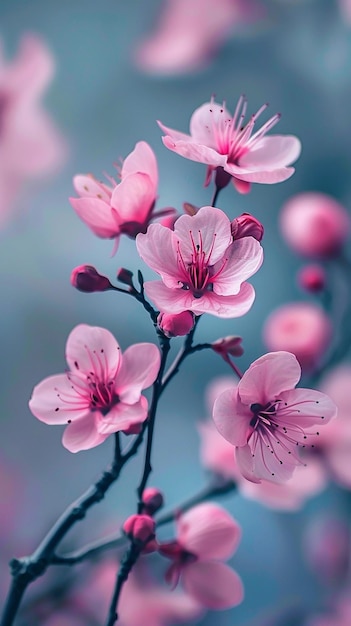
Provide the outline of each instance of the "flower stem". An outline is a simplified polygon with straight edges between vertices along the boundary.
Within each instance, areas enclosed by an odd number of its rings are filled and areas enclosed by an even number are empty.
[[[123,559],[117,575],[115,587],[109,610],[106,626],[114,626],[118,619],[117,607],[119,598],[123,585],[126,581],[133,567],[137,561],[144,545],[144,544],[131,543]]]

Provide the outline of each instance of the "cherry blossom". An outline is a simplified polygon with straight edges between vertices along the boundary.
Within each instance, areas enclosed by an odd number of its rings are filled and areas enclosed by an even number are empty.
[[[262,248],[257,240],[252,237],[245,237],[233,242],[230,220],[221,210],[211,207],[202,207],[195,216],[183,215],[176,221],[173,231],[159,224],[151,225],[146,234],[138,234],[136,241],[137,249],[142,259],[161,276],[162,281],[145,282],[145,292],[162,312],[175,314],[190,310],[196,315],[207,313],[226,318],[243,316],[250,308],[254,299],[254,288],[244,281],[255,273],[261,265],[263,258]]]
[[[110,184],[98,181],[93,175],[78,175],[74,177],[73,184],[80,198],[70,198],[70,203],[78,215],[98,237],[115,239],[115,252],[119,242],[119,237],[123,234],[133,238],[140,232],[146,232],[148,225],[153,218],[174,212],[171,208],[155,213],[154,208],[157,194],[158,178],[158,171],[156,158],[150,146],[145,141],[140,141],[124,161],[120,173],[121,182],[118,184],[113,178],[109,178]]]
[[[111,333],[106,329],[82,324],[75,327],[69,335],[66,346],[66,357],[69,369],[66,373],[48,377],[35,387],[29,405],[32,412],[39,420],[51,425],[59,425],[68,424],[63,435],[63,445],[72,452],[89,449],[102,443],[111,433],[132,430],[146,419],[148,407],[147,399],[141,394],[142,390],[150,386],[155,380],[159,369],[160,355],[158,348],[154,344],[142,343],[131,346],[122,354],[119,344]]]
[[[41,104],[41,99],[54,74],[54,62],[50,51],[41,39],[33,35],[26,34],[22,37],[18,54],[11,62],[6,62],[0,49],[0,216],[0,221],[5,221],[12,204],[25,181],[45,175],[53,171],[62,163],[66,150],[63,139]]]
[[[168,570],[166,575],[167,581],[175,586],[180,578],[187,593],[205,607],[215,609],[233,608],[243,600],[243,588],[239,576],[228,566],[223,562],[232,556],[236,549],[240,539],[241,533],[239,526],[229,513],[219,506],[212,503],[203,503],[192,508],[177,519],[177,536],[176,541],[160,545],[160,552],[174,561]]]
[[[197,108],[190,119],[190,135],[169,128],[158,122],[165,135],[162,139],[165,146],[171,150],[188,159],[206,164],[208,168],[206,184],[208,184],[214,171],[223,170],[227,173],[228,179],[233,176],[232,182],[239,192],[246,193],[250,190],[250,183],[264,183],[269,184],[281,182],[289,178],[294,172],[294,168],[289,166],[298,158],[301,148],[300,140],[294,136],[275,135],[266,137],[267,132],[277,124],[280,118],[279,114],[274,115],[260,129],[255,131],[256,120],[266,109],[268,105],[264,104],[250,119],[245,126],[244,121],[246,114],[247,100],[241,95],[232,118],[225,105],[218,104],[212,100]],[[225,186],[225,182],[220,185]]]
[[[217,428],[223,437],[235,446],[237,464],[244,477],[253,482],[259,482],[263,479],[275,482],[284,482],[290,478],[297,466],[304,463],[298,453],[298,447],[303,448],[309,441],[313,443],[313,436],[319,436],[319,427],[336,415],[336,406],[328,396],[318,391],[307,389],[294,389],[301,376],[301,369],[295,356],[287,352],[273,352],[265,355],[256,360],[244,374],[237,387],[223,392],[214,403],[213,418]]]
[[[162,5],[159,19],[153,33],[139,45],[136,55],[136,61],[139,67],[144,71],[157,74],[179,74],[195,71],[205,66],[221,44],[225,42],[235,30],[242,27],[244,23],[261,17],[263,10],[255,0],[190,0],[166,0]]]

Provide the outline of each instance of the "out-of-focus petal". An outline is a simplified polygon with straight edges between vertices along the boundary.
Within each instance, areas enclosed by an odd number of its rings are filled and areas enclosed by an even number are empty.
[[[206,607],[213,609],[226,609],[236,606],[242,602],[243,598],[243,586],[241,580],[234,570],[225,564],[216,562],[198,562],[188,565],[184,570],[182,576],[182,580],[185,590]]]

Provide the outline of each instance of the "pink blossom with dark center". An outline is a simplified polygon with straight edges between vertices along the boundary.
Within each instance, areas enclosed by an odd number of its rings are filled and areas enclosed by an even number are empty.
[[[255,361],[244,374],[237,386],[222,393],[215,402],[213,410],[213,418],[218,430],[225,439],[235,446],[237,465],[244,477],[253,482],[259,482],[263,479],[275,482],[284,482],[291,477],[296,467],[304,462],[299,455],[299,447],[303,448],[309,443],[313,444],[313,438],[319,435],[319,428],[336,415],[337,408],[333,401],[325,394],[311,389],[294,389],[301,376],[301,369],[295,356],[287,352],[273,352],[265,355]]]
[[[110,434],[120,431],[126,431],[142,423],[147,418],[148,401],[140,392],[151,385],[156,379],[160,363],[160,352],[154,344],[144,343],[132,345],[122,354],[119,344],[111,333],[106,329],[82,324],[75,327],[68,337],[66,348],[66,356],[69,369],[66,373],[48,377],[35,387],[29,405],[32,412],[39,420],[51,425],[61,425],[68,424],[63,435],[63,445],[72,452],[89,449],[102,443]]]
[[[119,242],[119,237],[124,234],[134,239],[139,232],[145,232],[151,220],[175,212],[172,208],[158,212],[154,211],[157,194],[158,178],[158,171],[156,158],[150,146],[145,141],[140,141],[124,161],[120,171],[120,184],[109,176],[109,184],[98,181],[93,175],[78,175],[74,177],[73,184],[80,198],[70,198],[70,203],[78,215],[98,237],[115,239],[115,252]]]
[[[221,507],[212,503],[203,503],[192,508],[177,519],[177,537],[175,541],[160,545],[160,552],[174,561],[168,570],[166,576],[167,581],[176,587],[180,578],[186,592],[205,607],[215,609],[226,609],[237,605],[243,600],[243,590],[242,583],[238,575],[227,565],[223,562],[231,557],[234,553],[240,540],[241,532],[237,522]]]
[[[162,312],[175,314],[191,310],[196,316],[206,312],[223,318],[238,317],[245,314],[250,308],[254,299],[254,288],[244,281],[254,274],[260,267],[263,259],[263,251],[258,241],[252,237],[245,237],[233,242],[230,221],[221,210],[211,207],[203,207],[194,216],[182,215],[176,222],[173,231],[159,224],[151,225],[146,234],[139,234],[136,240],[137,249],[142,259],[161,276],[162,281],[145,282],[145,292]]]
[[[296,171],[290,166],[298,157],[302,148],[298,137],[281,135],[265,136],[278,122],[281,116],[277,113],[256,131],[256,121],[269,105],[265,104],[245,123],[247,104],[245,97],[241,95],[232,118],[225,106],[216,103],[212,100],[197,108],[190,119],[190,135],[169,128],[158,122],[165,135],[162,139],[165,146],[183,157],[206,164],[208,168],[207,176],[205,184],[209,184],[214,171],[224,170],[235,186],[240,193],[248,193],[251,182],[269,184],[281,182],[289,178]],[[226,183],[222,182],[220,186],[224,187]]]

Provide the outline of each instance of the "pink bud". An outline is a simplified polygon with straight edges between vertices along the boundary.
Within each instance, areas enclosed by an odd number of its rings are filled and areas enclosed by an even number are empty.
[[[221,338],[217,340],[211,344],[213,350],[219,354],[222,355],[230,354],[231,356],[240,357],[244,352],[243,348],[241,344],[242,338],[238,336],[226,336],[228,337]]]
[[[133,287],[133,272],[125,268],[120,268],[117,273],[117,277],[118,281],[123,283],[131,287]]]
[[[148,487],[143,491],[142,501],[144,505],[144,510],[148,515],[152,515],[155,513],[163,506],[164,502],[163,494],[155,487]]]
[[[123,525],[123,530],[126,535],[135,542],[139,542],[142,544],[147,543],[155,538],[155,522],[149,515],[141,514],[135,514],[126,519]]]
[[[96,292],[105,291],[113,288],[108,278],[99,274],[93,266],[87,265],[82,265],[73,269],[70,280],[71,284],[77,289],[83,292]]]
[[[294,250],[302,255],[310,257],[327,257],[337,254],[348,236],[350,229],[350,218],[345,208],[333,198],[325,194],[312,192],[295,195],[284,205],[281,215],[281,228],[283,235],[288,243]]]
[[[160,313],[157,319],[158,326],[167,337],[171,337],[182,336],[187,335],[192,329],[194,325],[194,316],[192,312],[188,311],[184,311],[178,314]]]
[[[261,241],[263,237],[264,233],[264,227],[256,218],[251,215],[247,213],[243,213],[243,214],[236,218],[231,222],[231,227],[232,235],[234,239],[239,239],[245,237],[250,236],[254,237],[257,241]]]
[[[287,351],[295,354],[302,368],[307,369],[312,369],[316,366],[328,347],[332,336],[332,326],[330,320],[321,308],[311,303],[305,303],[293,303],[282,306],[273,311],[266,321],[263,330],[263,334],[264,340],[270,351]]]
[[[323,290],[325,286],[326,282],[326,277],[325,272],[322,266],[316,264],[312,265],[308,265],[301,269],[298,275],[298,282],[301,287],[306,291],[312,293],[317,293]]]

